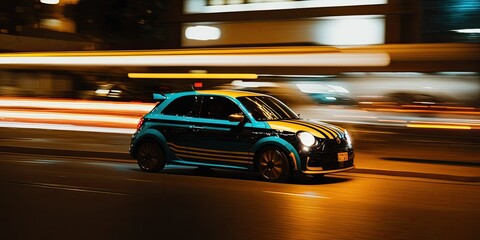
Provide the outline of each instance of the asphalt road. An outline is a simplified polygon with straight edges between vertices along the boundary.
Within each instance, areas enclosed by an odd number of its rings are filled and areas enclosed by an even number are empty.
[[[3,153],[0,162],[0,233],[3,239],[478,239],[480,223],[480,187],[475,184],[359,174],[332,174],[318,182],[300,178],[289,184],[277,184],[260,181],[254,174],[216,170],[212,171],[192,168],[170,167],[159,173],[151,174],[140,172],[134,163],[116,160]]]
[[[122,134],[3,128],[0,131],[0,218],[0,239],[375,239],[480,239],[480,185],[465,183],[401,177],[348,173],[331,174],[318,182],[299,177],[289,184],[276,184],[260,181],[256,175],[249,173],[179,167],[169,167],[160,173],[152,174],[141,172],[133,161],[126,158],[130,135]],[[368,152],[384,159],[407,161],[425,161],[479,167],[480,138],[477,131],[429,130],[417,130],[371,127],[346,126],[353,135],[357,152]],[[91,154],[76,154],[86,150]],[[12,150],[14,146],[26,147]]]

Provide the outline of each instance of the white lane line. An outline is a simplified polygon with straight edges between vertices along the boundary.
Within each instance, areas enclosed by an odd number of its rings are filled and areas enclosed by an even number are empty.
[[[314,198],[327,199],[331,197],[328,197],[317,195],[314,193],[290,193],[284,192],[268,191],[264,191],[262,192],[273,194],[286,195],[290,196],[303,197]]]
[[[75,186],[62,185],[58,184],[38,183],[31,183],[15,182],[11,182],[14,183],[32,187],[44,188],[51,189],[62,190],[80,192],[94,193],[101,194],[115,195],[126,196],[131,195],[131,194],[116,192],[97,190],[87,189],[75,187]]]

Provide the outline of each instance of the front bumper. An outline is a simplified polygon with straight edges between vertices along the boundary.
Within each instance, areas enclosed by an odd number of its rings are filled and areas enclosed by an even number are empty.
[[[346,171],[356,168],[355,167],[354,165],[349,167],[343,168],[341,168],[333,170],[303,170],[302,173],[307,174],[323,174],[339,172]]]
[[[347,139],[341,139],[337,142],[336,140],[332,139],[323,141],[320,145],[310,149],[303,149],[299,152],[302,160],[301,172],[308,174],[322,174],[345,171],[355,168],[354,161],[354,152],[352,147],[348,145]],[[348,153],[348,159],[340,160],[338,154],[341,153]]]

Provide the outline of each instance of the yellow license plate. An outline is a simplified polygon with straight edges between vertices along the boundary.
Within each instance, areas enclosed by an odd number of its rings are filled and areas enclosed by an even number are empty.
[[[348,161],[348,153],[346,152],[342,152],[337,154],[338,160],[339,162],[343,162]]]

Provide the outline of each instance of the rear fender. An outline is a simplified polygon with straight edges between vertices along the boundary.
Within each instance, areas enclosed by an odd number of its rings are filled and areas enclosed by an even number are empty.
[[[137,140],[136,138],[135,143],[134,153],[136,154],[138,147],[141,143],[142,142],[146,140],[153,140],[158,143],[158,144],[161,148],[165,154],[166,159],[172,159],[174,158],[173,153],[169,150],[165,136],[160,132],[158,130],[152,129],[148,129],[141,134],[142,135],[137,136]]]

